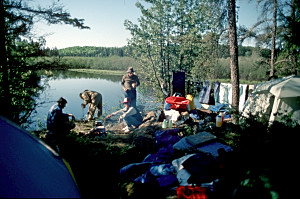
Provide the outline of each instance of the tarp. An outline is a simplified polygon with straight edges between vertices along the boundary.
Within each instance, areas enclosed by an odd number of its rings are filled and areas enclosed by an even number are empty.
[[[300,124],[300,76],[287,76],[289,77],[280,78],[273,80],[264,82],[257,85],[253,92],[249,97],[244,106],[243,111],[243,116],[255,115],[257,116],[264,117],[271,122],[274,121],[280,121],[283,116],[287,116]]]
[[[10,121],[0,116],[0,197],[3,198],[80,198],[80,195],[73,177],[63,160],[58,154],[40,140]]]

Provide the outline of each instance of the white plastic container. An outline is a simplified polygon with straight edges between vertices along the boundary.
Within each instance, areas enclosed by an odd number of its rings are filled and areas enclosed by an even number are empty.
[[[225,112],[223,111],[222,111],[218,114],[222,117],[222,125],[224,121]]]

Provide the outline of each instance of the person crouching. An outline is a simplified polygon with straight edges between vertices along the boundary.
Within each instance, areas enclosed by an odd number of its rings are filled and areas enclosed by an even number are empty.
[[[131,106],[131,103],[130,98],[124,98],[124,101],[121,103],[123,103],[125,107],[124,108],[117,111],[106,116],[106,118],[110,118],[112,116],[116,115],[121,114],[119,121],[120,122],[123,120],[126,126],[123,129],[126,133],[130,131],[134,128],[136,128],[142,123],[143,119],[141,115],[137,110],[135,107]]]
[[[79,94],[80,98],[85,102],[80,105],[84,108],[89,104],[88,116],[88,120],[90,121],[94,119],[94,115],[97,107],[97,110],[98,108],[97,117],[100,117],[102,114],[102,96],[99,92],[87,90],[85,90],[85,91]]]

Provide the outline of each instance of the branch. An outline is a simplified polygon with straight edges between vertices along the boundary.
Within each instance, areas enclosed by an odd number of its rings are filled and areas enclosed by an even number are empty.
[[[277,61],[274,63],[277,64],[284,62],[290,62],[292,60],[288,59],[285,59]]]
[[[64,11],[62,7],[53,5],[48,9],[43,9],[39,7],[38,9],[33,9],[20,4],[15,4],[17,5],[6,5],[6,8],[11,8],[16,9],[20,11],[24,11],[30,13],[35,15],[33,16],[38,16],[42,18],[48,22],[50,24],[55,24],[64,23],[68,25],[74,25],[72,26],[77,27],[80,29],[90,29],[90,27],[84,25],[84,19],[71,18],[71,17],[70,13]]]
[[[147,46],[148,56],[152,64],[153,72],[154,70],[154,75],[157,81],[160,86],[158,87],[160,87],[162,92],[163,92],[163,89],[161,87],[161,83],[158,77],[157,76],[156,70],[155,69],[155,65],[152,59],[152,57],[150,51],[150,46],[148,43]]]

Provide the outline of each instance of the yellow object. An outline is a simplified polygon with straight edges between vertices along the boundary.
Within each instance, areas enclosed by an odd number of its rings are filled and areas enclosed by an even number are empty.
[[[216,127],[221,127],[222,125],[222,117],[218,115],[216,118]]]
[[[189,100],[189,104],[190,110],[194,110],[196,108],[193,97],[191,94],[189,94],[186,96],[187,97],[185,98]]]

